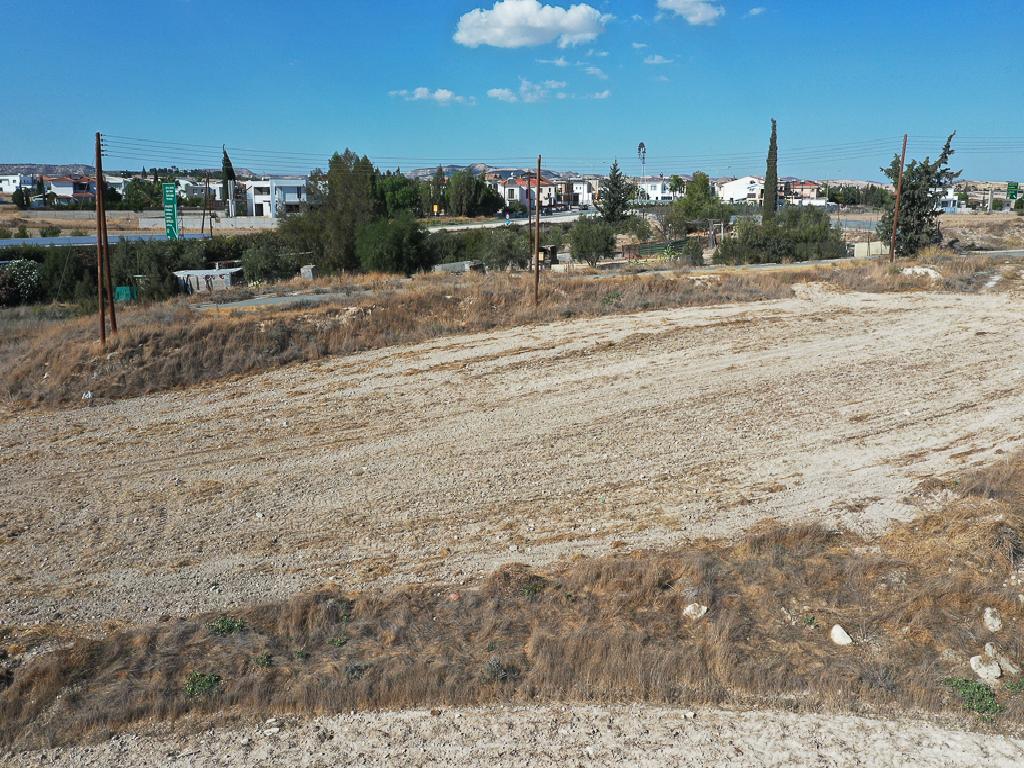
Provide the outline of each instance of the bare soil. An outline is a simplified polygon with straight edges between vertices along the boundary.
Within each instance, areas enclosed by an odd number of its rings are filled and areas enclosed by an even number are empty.
[[[53,414],[11,411],[0,417],[0,546],[5,594],[0,624],[96,625],[113,620],[131,624],[264,601],[331,583],[355,588],[476,577],[510,561],[544,564],[579,553],[598,554],[614,548],[659,547],[704,536],[733,536],[766,517],[841,525],[869,534],[910,516],[926,499],[920,481],[984,463],[1019,444],[1024,413],[1024,313],[1015,294],[839,294],[800,284],[797,298],[763,303],[660,311],[464,335],[300,365],[250,378]]]
[[[884,766],[1012,768],[1024,762],[1024,740],[966,732],[911,720],[882,721],[855,716],[709,710],[688,711],[662,707],[516,707],[353,714],[298,721],[287,718],[231,730],[210,731],[190,736],[171,735],[154,738],[128,734],[95,746],[2,755],[3,764],[18,768],[59,765],[77,768],[139,768],[153,766],[208,768],[225,765],[280,766],[426,766],[511,768],[521,766],[635,766],[649,768],[668,766],[735,766],[739,768],[786,768],[818,766]]]

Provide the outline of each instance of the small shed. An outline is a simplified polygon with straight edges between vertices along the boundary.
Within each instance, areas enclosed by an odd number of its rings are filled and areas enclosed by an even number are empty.
[[[226,290],[231,287],[240,283],[243,279],[243,271],[242,267],[230,268],[195,270],[183,270],[174,272],[180,290],[188,294],[210,292]]]

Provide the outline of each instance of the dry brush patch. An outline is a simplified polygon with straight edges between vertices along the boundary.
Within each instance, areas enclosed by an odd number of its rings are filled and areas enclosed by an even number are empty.
[[[369,294],[349,300],[279,309],[197,314],[182,300],[126,309],[119,316],[121,332],[102,351],[94,340],[95,320],[89,317],[44,323],[0,349],[0,389],[12,402],[57,405],[76,403],[88,389],[99,399],[128,397],[268,370],[285,365],[447,335],[553,321],[574,317],[591,317],[665,308],[699,306],[791,297],[794,283],[821,282],[842,290],[889,292],[930,288],[927,278],[904,275],[884,264],[854,263],[785,270],[726,270],[713,274],[662,272],[606,277],[545,275],[540,307],[533,307],[531,279],[522,274],[423,275],[404,283],[375,274],[343,284]]]
[[[996,690],[976,684],[967,662],[990,641],[1018,664],[1022,658],[1020,580],[1024,554],[1024,459],[1017,458],[958,484],[971,493],[874,540],[812,524],[786,527],[766,523],[735,542],[702,541],[670,551],[648,551],[569,561],[543,571],[508,565],[477,584],[411,587],[390,593],[349,594],[337,587],[225,615],[207,615],[78,640],[66,648],[11,666],[0,696],[0,744],[19,749],[85,741],[158,722],[178,722],[192,728],[282,713],[317,714],[369,709],[543,701],[646,702],[885,714],[929,714],[972,721],[978,727],[1018,732],[1024,723],[1024,693],[1010,675]],[[984,606],[998,609],[1005,627],[992,634],[981,621]],[[838,622],[854,640],[845,648],[830,642],[830,628]],[[709,608],[696,620],[684,612],[691,603]]]

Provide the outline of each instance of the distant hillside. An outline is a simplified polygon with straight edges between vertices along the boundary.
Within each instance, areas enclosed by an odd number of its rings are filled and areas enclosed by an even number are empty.
[[[54,176],[79,175],[91,175],[94,171],[94,166],[83,164],[51,164],[29,163],[0,163],[0,174],[17,174],[37,176],[39,175]]]

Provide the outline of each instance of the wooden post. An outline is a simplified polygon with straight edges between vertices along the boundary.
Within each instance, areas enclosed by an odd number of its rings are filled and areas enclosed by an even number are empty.
[[[535,250],[534,254],[535,268],[534,295],[535,307],[539,305],[539,287],[540,265],[541,235],[541,156],[538,154],[537,167],[536,204],[536,219]]]
[[[900,170],[897,183],[893,222],[890,247],[890,262],[895,263],[895,255],[896,241],[900,210],[901,195],[907,145],[908,135],[904,133],[902,148]]]
[[[111,331],[114,335],[118,332],[113,288],[112,283],[106,215],[104,194],[105,184],[102,166],[102,143],[100,142],[98,149],[96,172],[96,183],[97,187],[96,202],[98,209],[98,215],[101,226],[102,256],[105,275],[107,298],[109,305]]]
[[[99,337],[101,345],[105,346],[106,338],[104,285],[104,266],[102,236],[102,210],[99,194],[96,203],[96,233],[97,255],[97,291],[98,303]],[[98,131],[95,135],[95,161],[98,175],[98,171],[101,164],[101,136]]]

